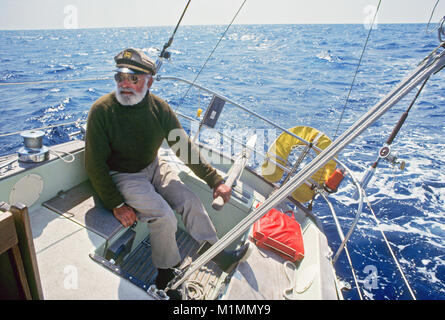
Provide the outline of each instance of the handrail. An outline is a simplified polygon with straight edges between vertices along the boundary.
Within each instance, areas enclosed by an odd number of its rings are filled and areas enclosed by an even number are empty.
[[[175,80],[183,82],[189,84],[202,90],[206,92],[214,95],[222,99],[236,107],[237,107],[250,114],[266,122],[274,127],[283,131],[307,145],[311,143],[288,130],[278,125],[272,121],[249,109],[218,93],[210,89],[197,84],[185,79],[179,77],[169,76],[164,76],[158,75],[155,79],[159,81],[164,80]],[[315,146],[313,148],[318,151],[323,151]]]
[[[357,189],[358,195],[359,193],[359,200],[358,202],[359,204],[355,218],[345,238],[339,226],[337,226],[342,243],[340,245],[333,259],[333,264],[335,264],[341,252],[346,245],[346,244],[355,228],[357,224],[363,209],[363,203],[364,199],[363,194],[363,190],[360,184],[352,172],[348,167],[343,164],[342,165],[342,166],[347,172],[353,181]]]
[[[259,155],[265,159],[267,159],[280,168],[284,171],[288,173],[291,171],[290,169],[273,160],[272,158],[257,150],[252,148],[246,144],[231,136],[229,136],[218,130],[214,129],[214,131],[220,135],[226,138],[230,139],[239,144],[244,148],[253,152]],[[182,117],[191,121],[198,122],[197,120],[189,116],[183,114],[177,111],[176,110],[176,114],[181,117]],[[209,127],[204,124],[202,124],[206,127],[210,129],[213,129]]]

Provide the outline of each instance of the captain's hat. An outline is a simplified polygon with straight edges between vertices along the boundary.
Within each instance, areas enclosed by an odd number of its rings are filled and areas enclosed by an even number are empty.
[[[119,53],[114,57],[115,63],[116,61],[117,72],[130,73],[139,73],[156,74],[156,66],[154,61],[145,54],[142,50],[134,48],[127,48]]]

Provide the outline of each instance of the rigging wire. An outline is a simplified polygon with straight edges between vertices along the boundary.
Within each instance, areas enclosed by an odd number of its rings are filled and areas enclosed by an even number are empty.
[[[379,0],[379,2],[370,27],[361,55],[349,90],[340,118],[335,132],[333,140],[335,140],[344,115],[347,104],[348,104],[351,93],[362,61],[366,48],[370,38],[371,33],[373,29],[378,12],[381,4],[381,0]]]
[[[383,238],[385,243],[389,250],[395,263],[413,299],[413,300],[417,300],[415,295],[403,271],[395,255],[383,230],[379,221],[376,216],[376,215],[368,198],[367,197],[365,190],[362,189],[365,199],[366,202],[369,208],[380,232]]]
[[[429,26],[431,22],[433,15],[440,0],[437,0],[431,13],[426,29],[426,33],[430,33],[435,31],[434,30],[430,31],[429,30]]]
[[[235,14],[230,23],[225,30],[221,36],[219,40],[213,49],[200,69],[198,73],[195,77],[193,81],[190,85],[182,98],[183,101],[185,98],[188,94],[191,88],[193,87],[201,73],[216,50],[220,43],[223,39],[229,29],[232,25],[236,18],[247,1],[248,0],[244,0],[243,2]]]
[[[430,77],[428,76],[424,81],[407,109],[403,114],[394,128],[386,142],[386,145],[391,145],[396,136],[404,123],[405,122],[410,111],[428,81]],[[364,188],[365,188],[364,183],[360,184],[365,197],[366,201],[370,209],[380,231],[388,248],[389,249],[393,259],[395,262],[414,300],[416,300],[416,298],[394,254],[385,235],[383,230],[382,230],[369,200],[366,195]],[[378,163],[381,158],[380,153],[378,158],[371,167],[375,169],[377,167]],[[374,203],[375,206],[377,204],[388,197],[389,197],[389,191],[386,196],[379,200]],[[394,174],[393,184],[390,190],[394,187],[396,179]]]
[[[394,188],[397,181],[396,170],[397,170],[395,166],[392,169],[393,176],[393,180],[391,186],[386,190],[388,191],[384,192],[384,196],[381,198],[377,200],[372,204],[375,205],[385,200],[390,198],[390,194],[393,190],[394,192]]]
[[[187,3],[185,8],[182,13],[180,18],[172,34],[167,43],[165,43],[163,48],[159,56],[160,58],[166,57],[165,55],[166,51],[165,50],[169,47],[170,47],[172,43],[180,24],[188,8],[191,1],[192,0],[188,0],[188,3]],[[168,54],[167,57],[169,56]]]
[[[371,23],[365,43],[362,50],[361,55],[354,74],[353,79],[350,86],[346,100],[341,113],[340,118],[337,125],[332,142],[336,139],[338,131],[340,127],[351,93],[363,58],[366,48],[370,38],[371,33],[373,29],[379,9],[381,4],[381,0],[379,0],[374,16]],[[326,172],[326,168],[324,168],[323,171],[322,176],[324,176]],[[359,292],[360,298],[361,296]]]

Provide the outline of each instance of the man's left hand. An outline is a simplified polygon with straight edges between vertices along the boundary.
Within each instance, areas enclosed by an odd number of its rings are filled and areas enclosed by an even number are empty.
[[[216,187],[214,189],[213,194],[213,198],[215,199],[219,196],[223,197],[224,203],[226,203],[230,200],[231,192],[231,188],[224,184],[225,183],[221,183]]]

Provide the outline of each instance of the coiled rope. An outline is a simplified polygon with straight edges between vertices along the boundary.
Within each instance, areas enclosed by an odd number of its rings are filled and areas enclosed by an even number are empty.
[[[184,283],[185,298],[188,300],[203,300],[205,299],[204,288],[200,281],[194,280],[189,280]]]

